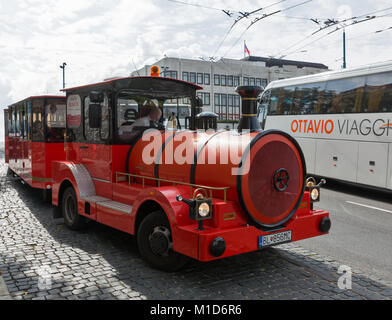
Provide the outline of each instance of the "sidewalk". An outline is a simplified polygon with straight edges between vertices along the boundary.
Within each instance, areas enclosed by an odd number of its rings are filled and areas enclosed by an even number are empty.
[[[12,300],[10,295],[9,294],[7,287],[3,279],[0,274],[0,300]]]

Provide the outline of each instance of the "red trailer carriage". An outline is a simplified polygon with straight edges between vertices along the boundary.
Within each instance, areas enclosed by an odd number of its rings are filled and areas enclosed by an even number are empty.
[[[330,226],[329,214],[325,211],[313,210],[313,202],[319,199],[319,186],[306,186],[306,168],[302,152],[296,141],[288,135],[279,131],[262,131],[255,127],[254,111],[260,87],[243,87],[237,89],[243,98],[243,115],[238,132],[207,130],[197,131],[196,114],[201,102],[196,95],[199,86],[179,80],[155,77],[130,77],[65,90],[67,95],[66,121],[67,125],[65,140],[62,145],[66,158],[46,159],[46,166],[51,166],[52,203],[55,207],[55,216],[63,216],[67,226],[72,229],[81,229],[88,220],[93,220],[136,236],[141,255],[154,267],[170,271],[182,267],[188,257],[203,261],[209,261],[261,249],[268,246],[314,237],[328,233]],[[191,110],[190,130],[176,131],[165,131],[160,128],[136,128],[135,134],[124,138],[122,127],[131,124],[143,114],[155,106],[164,110],[165,105],[188,104]],[[236,146],[236,157],[230,158],[225,152]]]
[[[9,169],[19,176],[32,187],[50,191],[52,184],[52,175],[51,165],[53,160],[65,160],[64,142],[66,107],[65,96],[34,96],[23,100],[8,107],[5,111],[5,122],[6,136],[5,143],[6,155],[5,160],[9,165]]]

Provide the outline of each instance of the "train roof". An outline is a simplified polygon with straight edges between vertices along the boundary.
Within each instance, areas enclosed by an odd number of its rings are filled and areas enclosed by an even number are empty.
[[[47,98],[52,99],[65,99],[66,97],[67,96],[53,95],[40,95],[38,96],[31,96],[14,103],[13,103],[8,106],[14,106],[12,105],[18,104],[27,100],[38,99],[43,99]]]
[[[154,90],[164,89],[168,90],[172,89],[183,90],[184,92],[189,91],[202,90],[203,88],[195,84],[176,79],[161,77],[155,77],[142,76],[138,77],[133,77],[117,78],[97,83],[80,86],[71,88],[67,88],[60,91],[68,93],[89,91],[93,88],[97,90],[119,90],[123,89],[136,90],[140,90],[144,91],[153,89]],[[164,88],[158,84],[162,82],[166,82],[169,86]],[[170,83],[172,85],[170,89]]]
[[[265,88],[267,89],[276,88],[295,85],[302,84],[306,84],[318,82],[322,82],[330,80],[341,79],[352,77],[385,72],[392,71],[392,60],[387,61],[353,68],[342,69],[342,70],[329,71],[311,75],[273,81]]]

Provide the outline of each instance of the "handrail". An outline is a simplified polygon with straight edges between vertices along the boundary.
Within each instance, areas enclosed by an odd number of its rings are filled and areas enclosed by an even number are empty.
[[[126,173],[116,172],[116,183],[119,182],[118,176],[124,176],[128,177],[128,184],[131,185],[131,178],[137,178],[142,179],[142,186],[144,189],[145,185],[145,180],[150,180],[158,182],[158,187],[160,187],[162,182],[173,184],[174,186],[177,185],[189,186],[191,189],[191,194],[193,194],[193,189],[201,189],[208,190],[210,195],[211,200],[213,196],[213,191],[223,191],[224,193],[224,202],[228,201],[227,200],[227,190],[231,189],[229,188],[231,187],[213,187],[200,185],[177,181],[157,178],[150,177],[139,175]]]

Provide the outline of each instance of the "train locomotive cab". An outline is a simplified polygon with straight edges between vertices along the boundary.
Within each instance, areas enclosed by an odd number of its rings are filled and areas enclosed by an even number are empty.
[[[314,210],[312,203],[318,200],[320,186],[306,182],[306,167],[301,148],[291,136],[278,130],[261,131],[254,116],[259,88],[249,87],[237,88],[246,109],[237,131],[201,130],[197,128],[197,114],[201,111],[196,92],[202,87],[178,80],[154,76],[116,79],[101,83],[65,90],[67,94],[67,128],[65,144],[66,160],[53,162],[51,174],[55,177],[52,201],[58,216],[63,216],[66,224],[73,229],[79,229],[90,219],[136,236],[140,253],[152,267],[168,271],[178,270],[190,258],[205,262],[328,233],[330,224],[328,211]],[[162,125],[164,119],[171,111],[174,106],[189,109],[190,129],[165,131]]]

